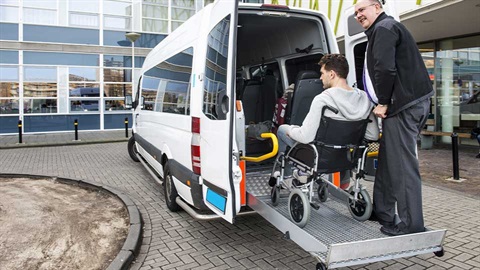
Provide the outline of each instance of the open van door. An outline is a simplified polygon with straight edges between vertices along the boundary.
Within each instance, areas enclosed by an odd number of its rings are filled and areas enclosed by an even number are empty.
[[[344,21],[345,29],[344,33],[345,53],[349,66],[349,72],[347,80],[350,85],[356,84],[357,88],[364,90],[363,82],[362,78],[364,65],[365,55],[367,44],[367,38],[364,33],[365,29],[358,23],[354,16],[355,7],[353,6],[346,8],[342,17]],[[394,0],[389,0],[383,5],[383,9],[387,15],[393,16],[395,20],[400,21],[398,14],[397,14]]]
[[[234,155],[234,126],[235,78],[238,1],[215,1],[205,21],[207,34],[204,43],[206,47],[206,57],[205,68],[201,77],[203,88],[203,101],[202,110],[203,114],[198,120],[197,127],[192,119],[193,134],[197,128],[200,134],[198,162],[194,170],[200,167],[201,173],[199,173],[203,182],[202,191],[205,204],[215,213],[231,223],[240,209],[239,179],[232,173],[237,171],[237,159]],[[194,153],[192,147],[192,158],[196,158]]]

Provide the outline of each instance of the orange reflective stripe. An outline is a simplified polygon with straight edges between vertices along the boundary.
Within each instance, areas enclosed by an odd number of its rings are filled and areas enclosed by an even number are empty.
[[[333,183],[336,187],[340,187],[340,172],[336,172],[332,174],[333,179]]]
[[[239,164],[242,172],[242,178],[240,182],[240,200],[241,206],[245,206],[246,204],[246,161],[242,160],[241,160]]]

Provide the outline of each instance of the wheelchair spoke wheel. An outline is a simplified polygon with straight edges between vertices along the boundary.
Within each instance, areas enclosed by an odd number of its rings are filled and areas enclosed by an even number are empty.
[[[318,198],[320,201],[321,202],[325,202],[328,198],[328,193],[327,184],[323,182],[320,182],[320,184],[318,186],[317,192]]]
[[[271,198],[272,204],[273,206],[277,206],[279,204],[280,196],[280,187],[278,186],[273,186],[271,190]]]
[[[358,197],[357,201],[352,201],[354,200],[350,199],[348,204],[350,213],[352,214],[353,218],[359,221],[363,221],[367,220],[370,216],[373,208],[370,196],[366,190],[362,189],[359,193],[357,199]],[[354,195],[354,191],[350,191],[350,194]]]
[[[311,208],[306,196],[300,189],[293,189],[289,197],[288,205],[290,217],[293,222],[302,229],[306,225],[309,219],[310,215]]]

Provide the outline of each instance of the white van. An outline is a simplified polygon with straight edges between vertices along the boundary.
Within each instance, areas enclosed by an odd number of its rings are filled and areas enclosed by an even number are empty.
[[[173,32],[151,51],[144,62],[141,78],[133,100],[133,135],[128,144],[129,155],[136,161],[140,161],[155,179],[164,186],[164,195],[168,208],[172,211],[183,209],[196,218],[206,219],[219,216],[232,223],[237,215],[252,209],[266,219],[291,239],[319,260],[318,269],[332,268],[431,252],[441,252],[445,230],[430,231],[400,238],[387,238],[380,233],[378,225],[368,221],[363,223],[354,220],[345,207],[338,207],[336,200],[326,200],[319,210],[313,211],[308,226],[301,228],[290,221],[286,199],[282,196],[276,208],[272,205],[268,183],[273,165],[272,158],[277,152],[276,136],[269,134],[267,141],[247,135],[254,125],[272,120],[277,100],[291,84],[296,84],[292,102],[288,103],[285,118],[288,123],[301,124],[310,106],[311,100],[323,90],[317,63],[325,53],[338,53],[337,43],[328,19],[321,12],[276,5],[244,4],[237,1],[220,0],[208,5]],[[348,234],[341,228],[349,228]]]
[[[328,20],[320,12],[272,5],[239,4],[235,1],[217,1],[203,9],[173,32],[149,53],[142,68],[142,74],[135,99],[135,104],[133,122],[134,141],[139,154],[155,174],[166,180],[167,202],[170,210],[178,210],[177,195],[186,203],[200,210],[208,209],[232,223],[246,201],[245,181],[240,166],[242,156],[260,156],[272,151],[271,141],[250,141],[245,136],[246,124],[263,122],[272,119],[277,99],[288,85],[294,83],[298,72],[305,70],[319,72],[317,64],[325,53],[338,53],[338,48]],[[319,82],[319,73],[314,78]]]

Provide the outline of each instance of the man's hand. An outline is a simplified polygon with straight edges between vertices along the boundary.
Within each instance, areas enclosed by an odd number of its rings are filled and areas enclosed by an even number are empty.
[[[388,107],[387,105],[384,105],[380,106],[376,106],[373,111],[376,116],[380,118],[386,118],[387,115],[386,114]]]

